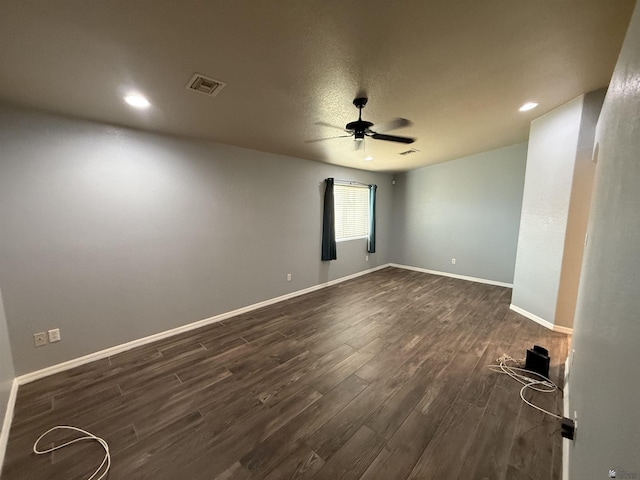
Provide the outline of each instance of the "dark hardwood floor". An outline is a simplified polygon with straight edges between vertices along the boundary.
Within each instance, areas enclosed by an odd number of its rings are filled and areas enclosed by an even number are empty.
[[[42,379],[20,387],[2,475],[3,480],[86,479],[102,460],[102,449],[98,444],[75,445],[42,457],[30,452],[35,439],[54,425],[76,425],[106,439],[113,455],[109,480],[221,479],[430,479],[553,480],[561,478],[561,441],[558,421],[525,405],[519,398],[519,383],[486,369],[502,352],[520,358],[535,342],[549,349],[552,360],[551,378],[561,385],[569,340],[508,310],[512,290],[390,267],[334,286]],[[542,406],[561,413],[562,400],[561,394],[532,397]]]

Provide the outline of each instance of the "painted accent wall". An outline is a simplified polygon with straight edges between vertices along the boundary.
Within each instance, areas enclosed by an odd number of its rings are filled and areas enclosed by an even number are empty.
[[[570,443],[569,454],[570,480],[609,478],[609,469],[616,469],[618,478],[640,478],[640,417],[637,412],[640,396],[640,234],[640,7],[636,7],[609,87],[596,133],[597,161],[593,200],[577,304],[572,347],[575,351],[569,377],[569,413],[577,412],[577,433],[575,441]]]
[[[388,263],[390,259],[391,176],[190,139],[175,138],[8,107],[0,108],[0,206],[0,276],[16,376],[61,362]],[[323,181],[327,177],[378,184],[377,251],[366,260],[366,239],[338,243],[338,261],[320,261]],[[63,341],[34,349],[33,333],[60,327]],[[292,282],[286,282],[287,273],[292,273]]]
[[[512,284],[524,183],[527,143],[522,143],[399,174],[394,185],[392,255],[393,263]],[[455,265],[451,263],[452,258],[456,259]]]
[[[591,161],[595,128],[604,96],[602,90],[588,95],[583,95],[552,111],[534,120],[531,124],[527,156],[527,163],[511,304],[551,324],[572,328],[582,257],[583,244],[589,212],[594,167]]]

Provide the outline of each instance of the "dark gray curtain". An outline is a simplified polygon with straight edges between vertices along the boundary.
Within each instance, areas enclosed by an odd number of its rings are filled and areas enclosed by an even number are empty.
[[[334,189],[334,178],[327,178],[325,181],[325,189],[323,215],[322,246],[322,261],[328,261],[337,259],[335,229]]]
[[[369,185],[369,193],[370,197],[369,206],[369,231],[368,244],[367,249],[368,253],[375,253],[376,247],[376,195],[377,185]]]

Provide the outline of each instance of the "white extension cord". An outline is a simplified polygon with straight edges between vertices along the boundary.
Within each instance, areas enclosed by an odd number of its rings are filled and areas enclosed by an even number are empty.
[[[44,433],[35,441],[33,448],[34,453],[40,455],[52,452],[78,442],[85,441],[96,441],[105,449],[105,455],[101,464],[87,480],[102,480],[107,474],[111,465],[111,460],[108,443],[105,440],[77,427],[69,426],[55,426]],[[38,450],[38,444],[44,437],[55,430],[69,430],[83,434],[84,436],[78,437],[60,445],[44,450]],[[102,474],[98,477],[97,476],[102,470]]]
[[[535,372],[508,364],[510,363],[523,365],[523,361],[518,361],[507,355],[504,354],[496,360],[499,364],[495,365],[489,365],[489,369],[495,372],[508,375],[523,385],[520,391],[520,396],[523,401],[530,406],[538,410],[551,416],[562,420],[564,417],[548,411],[534,404],[526,399],[524,394],[527,389],[531,389],[539,392],[548,393],[554,392],[559,389],[556,384],[546,377]],[[539,377],[538,379],[530,378],[530,374]]]

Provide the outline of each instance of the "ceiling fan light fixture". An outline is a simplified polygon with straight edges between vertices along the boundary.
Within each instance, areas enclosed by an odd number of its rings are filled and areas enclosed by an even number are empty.
[[[522,112],[528,111],[533,109],[537,107],[538,105],[538,103],[534,102],[527,102],[519,108],[519,111]]]

